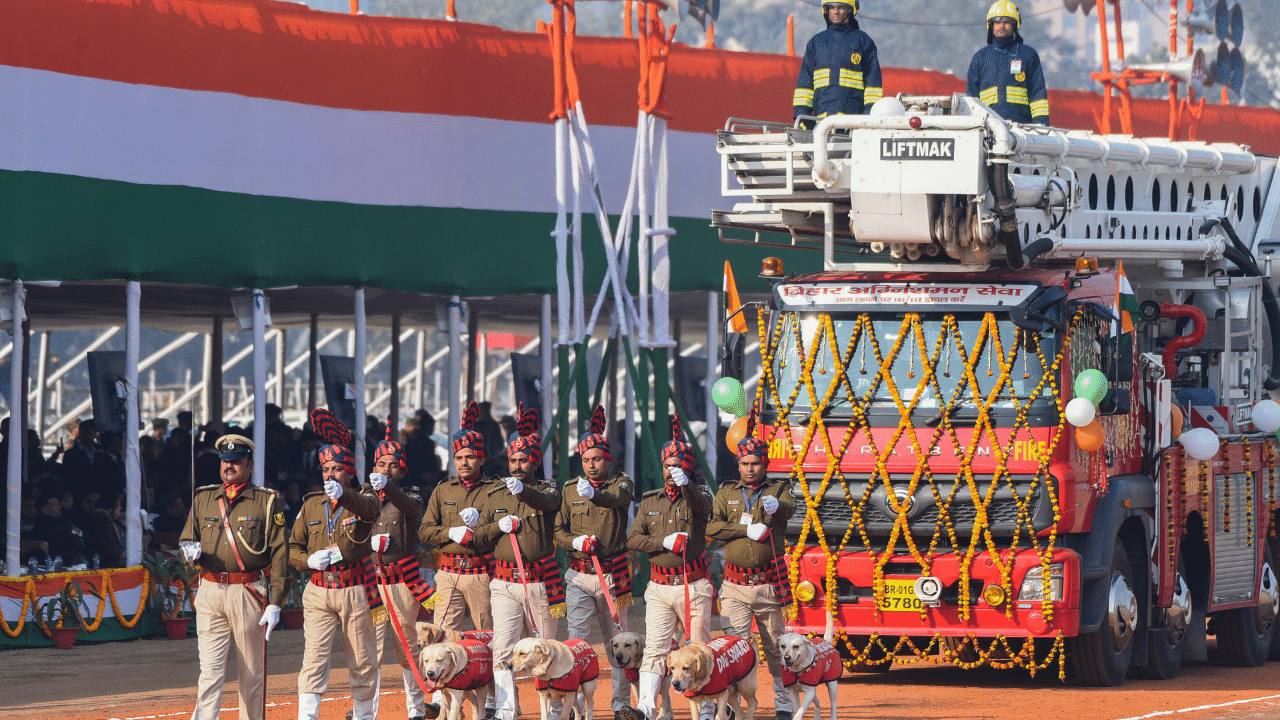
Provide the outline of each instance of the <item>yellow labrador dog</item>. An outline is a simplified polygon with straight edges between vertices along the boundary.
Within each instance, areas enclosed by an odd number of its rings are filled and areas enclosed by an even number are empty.
[[[547,639],[525,638],[515,644],[512,657],[512,669],[518,673],[526,673],[534,677],[540,700],[541,720],[557,720],[549,717],[553,706],[563,703],[558,720],[565,720],[571,708],[578,708],[578,718],[593,720],[593,696],[600,672],[597,654],[587,641],[579,639],[562,642]]]
[[[455,642],[445,641],[427,645],[420,652],[420,669],[430,692],[441,691],[441,712],[447,720],[461,720],[464,699],[471,701],[473,711],[472,720],[480,720],[484,717],[486,702],[494,691],[492,651],[483,641],[470,639],[462,639]]]
[[[639,703],[639,671],[646,646],[645,636],[630,632],[622,632],[615,635],[609,644],[609,662],[615,667],[623,670],[630,683],[636,702]],[[664,674],[660,687],[657,712],[657,720],[673,720],[673,711],[669,690],[671,683],[669,675]],[[678,643],[673,641],[672,649],[678,648]]]
[[[843,666],[838,653],[828,639],[813,639],[797,633],[786,633],[779,638],[779,645],[783,667],[783,682],[790,696],[795,720],[803,720],[810,704],[814,704],[815,720],[821,720],[821,703],[817,696],[818,685],[826,685],[830,706],[830,720],[837,720],[837,680],[843,675]]]
[[[668,667],[672,687],[689,698],[691,718],[699,718],[699,705],[708,699],[716,702],[716,720],[727,720],[727,710],[731,700],[736,705],[735,695],[739,695],[746,700],[746,720],[754,720],[757,707],[757,676],[755,671],[756,657],[748,640],[734,636],[725,635],[713,639],[707,643],[693,643],[672,652],[668,657]]]

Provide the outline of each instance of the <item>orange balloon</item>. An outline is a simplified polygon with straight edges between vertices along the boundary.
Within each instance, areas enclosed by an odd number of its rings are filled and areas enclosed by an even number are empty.
[[[1085,452],[1093,453],[1101,449],[1106,439],[1105,432],[1099,421],[1095,418],[1093,422],[1086,426],[1075,428],[1075,440],[1078,447]]]
[[[1178,405],[1171,405],[1170,421],[1172,438],[1176,439],[1180,437],[1183,431],[1184,416]]]
[[[734,421],[726,433],[726,444],[730,452],[736,453],[739,442],[746,436],[747,428],[747,418],[743,417]]]

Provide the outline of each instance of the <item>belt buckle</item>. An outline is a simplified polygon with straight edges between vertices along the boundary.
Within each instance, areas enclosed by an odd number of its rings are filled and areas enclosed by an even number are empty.
[[[459,556],[455,561],[455,566],[461,569],[471,569],[471,561],[469,556]]]
[[[676,586],[680,586],[684,584],[684,579],[682,575],[678,574],[674,574],[670,576],[670,585]]]
[[[230,573],[222,572],[224,573],[216,573],[217,581],[220,584],[231,584]]]

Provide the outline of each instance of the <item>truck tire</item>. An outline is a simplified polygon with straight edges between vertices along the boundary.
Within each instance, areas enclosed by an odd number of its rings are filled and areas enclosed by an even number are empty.
[[[1177,676],[1184,657],[1186,632],[1191,618],[1192,606],[1190,590],[1185,581],[1185,563],[1180,554],[1178,564],[1172,603],[1167,612],[1166,626],[1149,630],[1147,664],[1137,670],[1141,677],[1158,680],[1171,680]]]
[[[1109,583],[1107,606],[1102,625],[1098,630],[1072,638],[1069,656],[1073,675],[1081,685],[1100,687],[1117,686],[1123,683],[1132,659],[1134,634],[1139,630],[1138,621],[1137,597],[1146,597],[1141,592],[1135,594],[1130,564],[1122,542],[1117,538],[1114,544],[1110,569],[1104,581]]]
[[[1242,667],[1260,667],[1265,663],[1272,648],[1277,609],[1280,599],[1271,551],[1268,547],[1264,552],[1264,561],[1262,569],[1258,605],[1251,607],[1234,609],[1223,613],[1218,622],[1218,646],[1227,664]]]

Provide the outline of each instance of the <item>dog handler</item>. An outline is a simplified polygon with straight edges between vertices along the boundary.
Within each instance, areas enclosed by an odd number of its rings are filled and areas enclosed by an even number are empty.
[[[686,642],[706,642],[710,640],[710,622],[714,592],[708,570],[708,558],[705,552],[707,524],[712,512],[713,500],[706,487],[692,484],[690,478],[694,471],[693,448],[682,440],[678,418],[672,418],[672,440],[662,448],[664,486],[643,496],[628,535],[628,549],[648,553],[651,566],[650,582],[645,593],[646,645],[639,675],[638,711],[648,720],[656,717],[657,695],[677,626],[685,626],[686,597],[691,617],[684,631]],[[714,703],[709,702],[702,705],[702,717],[709,717],[714,711]]]
[[[765,469],[768,453],[768,444],[749,433],[737,446],[740,480],[725,480],[718,491],[707,533],[710,538],[725,542],[725,582],[721,585],[720,606],[727,623],[726,634],[750,639],[753,616],[758,627],[775,694],[775,720],[791,720],[793,708],[783,682],[779,639],[785,630],[784,607],[790,604],[790,586],[785,564],[785,528],[796,507],[789,489],[789,481],[767,479]]]

